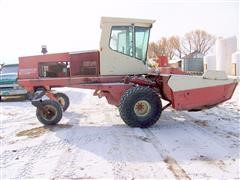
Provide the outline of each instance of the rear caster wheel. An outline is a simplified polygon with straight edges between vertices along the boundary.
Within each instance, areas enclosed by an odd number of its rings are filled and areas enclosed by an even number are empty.
[[[39,121],[45,125],[54,125],[58,123],[61,120],[62,116],[62,108],[60,104],[58,102],[50,100],[45,100],[40,103],[42,104],[38,106],[36,111],[36,115]]]
[[[66,94],[58,92],[58,93],[55,94],[55,95],[57,99],[57,100],[62,107],[64,112],[65,111],[66,111],[70,104],[70,102],[68,96]]]

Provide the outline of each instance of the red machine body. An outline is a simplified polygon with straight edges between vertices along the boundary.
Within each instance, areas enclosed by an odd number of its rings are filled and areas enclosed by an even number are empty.
[[[19,70],[18,74],[19,80],[18,79],[19,84],[29,91],[32,92],[39,88],[43,88],[47,90],[51,90],[51,88],[58,87],[70,87],[90,89],[95,89],[94,95],[105,96],[110,104],[117,105],[122,92],[131,87],[131,85],[122,83],[125,76],[100,76],[99,51],[86,51],[86,52],[66,53],[62,53],[42,55],[35,56],[21,57],[19,59]],[[66,70],[61,69],[62,63],[66,69]],[[56,74],[51,74],[51,69]],[[51,68],[55,66],[60,68]],[[43,74],[47,72],[49,74]]]
[[[132,87],[138,85],[154,88],[164,100],[171,102],[173,108],[180,110],[200,109],[210,107],[231,98],[237,83],[233,83],[225,85],[187,90],[174,92],[168,84],[168,80],[173,74],[184,75],[187,74],[178,69],[169,67],[160,67],[160,74],[154,73],[144,75],[112,76],[100,76],[100,66],[99,51],[86,51],[88,52],[66,53],[62,53],[42,55],[35,56],[21,57],[19,59],[19,84],[31,92],[33,92],[39,88],[43,88],[49,91],[55,87],[70,87],[90,89],[94,89],[95,91],[94,95],[101,97],[105,96],[109,103],[118,106],[123,92]]]
[[[36,115],[39,121],[46,125],[53,125],[58,123],[62,119],[62,114],[69,106],[69,98],[63,93],[55,93],[51,88],[58,87],[70,87],[90,89],[95,90],[94,95],[101,97],[106,97],[108,103],[117,106],[122,120],[128,125],[132,127],[139,127],[144,128],[149,127],[158,121],[162,111],[170,105],[177,110],[200,110],[204,108],[208,108],[230,99],[238,82],[228,78],[224,72],[210,71],[202,76],[191,76],[179,69],[168,67],[168,62],[166,57],[159,57],[158,62],[159,67],[150,72],[146,64],[150,30],[155,20],[132,19],[124,18],[102,17],[100,25],[101,28],[100,51],[85,51],[81,52],[48,54],[24,57],[19,57],[19,78],[18,83],[32,94],[32,103],[36,108]],[[169,103],[163,107],[161,99],[168,101]],[[42,99],[45,94],[50,99]],[[44,53],[48,51],[45,49]]]

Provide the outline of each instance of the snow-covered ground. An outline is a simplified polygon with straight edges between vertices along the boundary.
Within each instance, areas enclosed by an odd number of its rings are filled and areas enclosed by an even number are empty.
[[[10,178],[84,178],[100,178],[129,179],[136,178],[175,179],[199,179],[203,178],[230,179],[239,179],[239,161],[240,103],[240,87],[238,86],[232,99],[212,109],[199,112],[178,112],[170,108],[164,111],[158,123],[149,129],[131,128],[125,125],[120,118],[117,108],[107,104],[106,100],[92,96],[92,91],[87,90],[64,88],[61,90],[70,96],[71,104],[59,125],[52,127],[45,127],[40,124],[35,116],[35,109],[28,101],[18,102],[1,102],[0,119],[1,117],[1,133],[0,137],[1,145],[1,154],[0,159],[1,163],[1,179]]]

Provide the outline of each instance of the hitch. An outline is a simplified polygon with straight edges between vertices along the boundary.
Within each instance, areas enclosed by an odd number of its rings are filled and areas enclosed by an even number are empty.
[[[31,101],[31,104],[37,108],[41,108],[42,104],[42,99],[41,98],[45,95],[46,91],[44,90],[39,90],[41,91],[37,91],[35,92]]]

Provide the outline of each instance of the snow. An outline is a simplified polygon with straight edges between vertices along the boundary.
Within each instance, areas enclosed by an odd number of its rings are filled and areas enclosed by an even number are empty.
[[[169,108],[165,110],[157,124],[148,129],[132,128],[125,125],[119,115],[117,108],[108,104],[106,100],[92,96],[93,91],[69,88],[57,89],[70,96],[71,104],[69,109],[65,112],[60,124],[54,127],[45,127],[35,118],[35,108],[28,101],[8,102],[1,102],[0,114],[1,122],[1,133],[0,137],[1,145],[1,179],[13,178],[17,179],[24,178],[85,178],[94,178],[127,179],[137,178],[170,179],[200,179],[204,178],[225,179],[239,179],[239,155],[240,87],[238,86],[231,100],[211,109],[198,112],[179,112]]]

